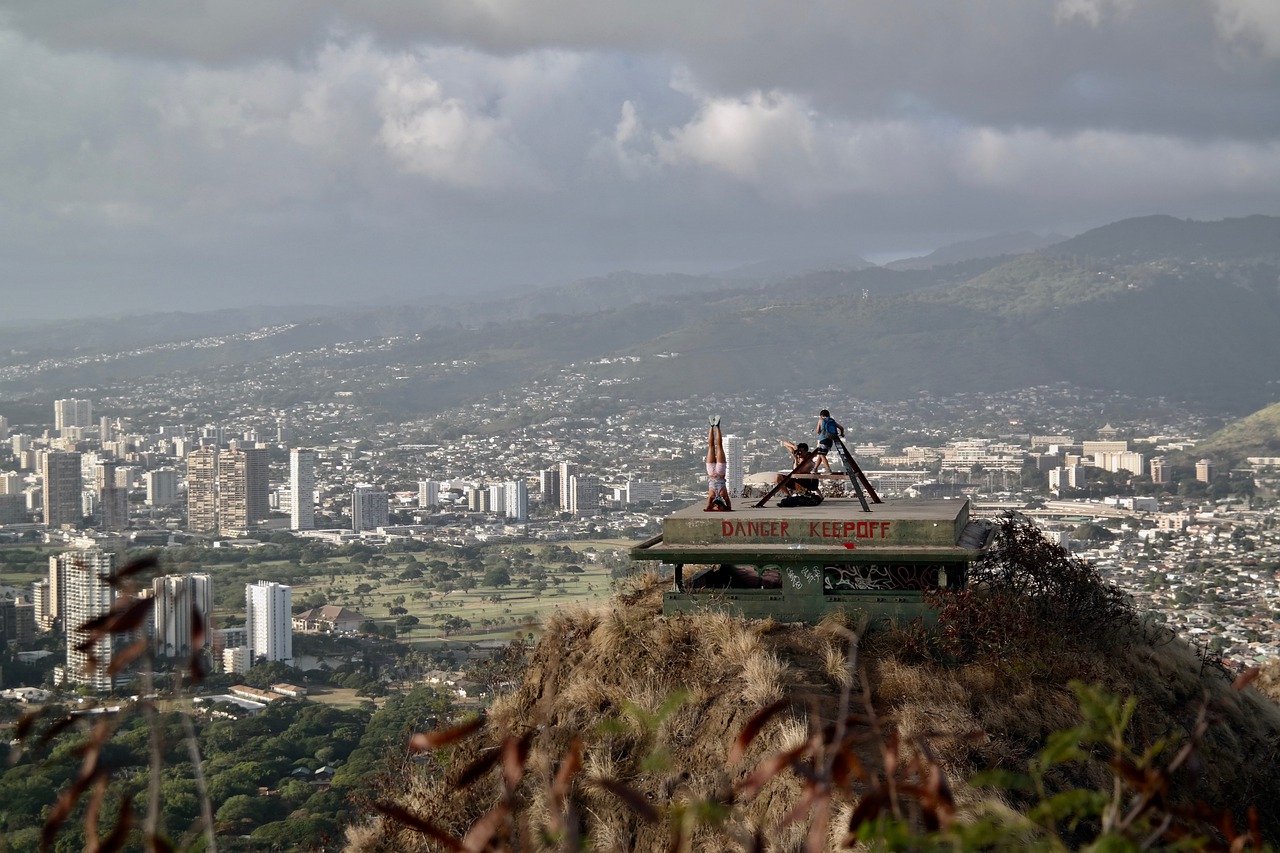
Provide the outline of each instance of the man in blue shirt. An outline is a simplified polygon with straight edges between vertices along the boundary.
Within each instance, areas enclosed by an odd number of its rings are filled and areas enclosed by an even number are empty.
[[[825,463],[827,473],[831,473],[832,471],[827,455],[833,444],[836,437],[843,437],[845,433],[844,427],[834,420],[826,408],[820,411],[816,432],[819,436],[817,451],[818,457],[816,471],[820,472]]]

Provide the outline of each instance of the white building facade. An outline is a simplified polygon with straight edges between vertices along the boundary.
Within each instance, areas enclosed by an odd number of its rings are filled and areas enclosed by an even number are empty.
[[[198,614],[204,639],[202,645],[207,644],[210,633],[209,619],[213,604],[212,582],[208,574],[196,573],[181,575],[171,575],[155,578],[152,583],[154,626],[154,650],[158,657],[190,657],[193,651],[193,635],[196,630],[196,614]]]
[[[268,581],[261,581],[246,586],[246,632],[250,666],[260,661],[293,663],[292,644],[292,592],[291,587]]]
[[[296,530],[310,530],[315,528],[315,451],[300,449],[292,449],[290,453],[290,495],[291,503],[290,528]]]

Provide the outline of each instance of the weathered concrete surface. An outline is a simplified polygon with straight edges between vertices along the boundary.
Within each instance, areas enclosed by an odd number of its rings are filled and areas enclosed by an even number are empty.
[[[681,510],[663,520],[663,544],[669,547],[683,545],[720,546],[765,545],[771,548],[848,547],[848,542],[858,547],[933,547],[954,548],[969,518],[968,500],[942,501],[937,500],[895,501],[875,505],[873,513],[864,513],[856,499],[831,498],[814,507],[755,507],[748,504],[738,504],[733,512],[704,512],[698,504]]]

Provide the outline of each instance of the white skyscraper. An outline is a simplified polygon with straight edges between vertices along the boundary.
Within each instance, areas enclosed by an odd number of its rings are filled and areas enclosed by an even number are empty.
[[[107,671],[112,661],[112,637],[104,636],[87,649],[76,648],[89,636],[78,627],[110,611],[115,596],[109,580],[116,566],[116,555],[95,549],[62,553],[51,559],[51,576],[56,571],[65,585],[58,593],[66,598],[58,606],[63,613],[66,632],[66,676],[69,681],[103,691],[112,689],[112,677]]]
[[[504,484],[491,484],[488,488],[489,497],[488,506],[492,512],[504,513],[506,504],[506,493]]]
[[[726,486],[731,499],[736,499],[742,494],[744,475],[743,439],[735,435],[727,435],[722,437],[726,460]]]
[[[292,665],[292,620],[291,616],[292,594],[291,587],[268,581],[260,581],[255,584],[246,585],[246,632],[251,663],[255,664],[261,659],[271,662],[279,661]]]
[[[523,479],[504,483],[505,509],[505,514],[507,518],[522,522],[528,521],[528,489],[527,484]]]
[[[24,485],[22,476],[14,472],[5,472],[0,474],[0,495],[21,495]]]
[[[388,501],[388,494],[368,484],[357,484],[353,489],[351,506],[352,530],[358,532],[386,526],[389,522]]]
[[[177,503],[177,471],[172,468],[160,468],[148,472],[145,476],[146,488],[146,505],[156,507],[173,505]]]
[[[309,530],[315,527],[314,501],[315,485],[315,451],[300,449],[292,449],[290,455],[291,529],[300,530]]]
[[[420,508],[426,508],[439,505],[439,501],[440,483],[433,480],[423,480],[418,482],[418,502]]]
[[[571,478],[577,474],[579,466],[575,463],[561,462],[559,466],[559,490],[560,510],[565,511],[572,511],[572,498],[570,484]]]
[[[79,428],[87,428],[92,426],[92,405],[90,400],[70,399],[55,400],[55,428],[62,436],[66,429],[74,427]]]
[[[154,649],[158,657],[190,657],[192,650],[192,636],[194,625],[193,610],[199,613],[207,636],[211,636],[209,618],[213,605],[212,585],[209,574],[200,574],[158,576],[153,580],[152,589],[154,601]]]

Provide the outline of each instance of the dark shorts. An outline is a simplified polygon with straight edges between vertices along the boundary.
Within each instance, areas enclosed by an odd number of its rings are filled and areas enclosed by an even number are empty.
[[[832,437],[824,437],[819,440],[816,452],[820,455],[827,455],[833,444],[834,440]]]
[[[819,479],[811,477],[797,477],[792,478],[792,482],[810,490],[815,491],[819,491]]]

